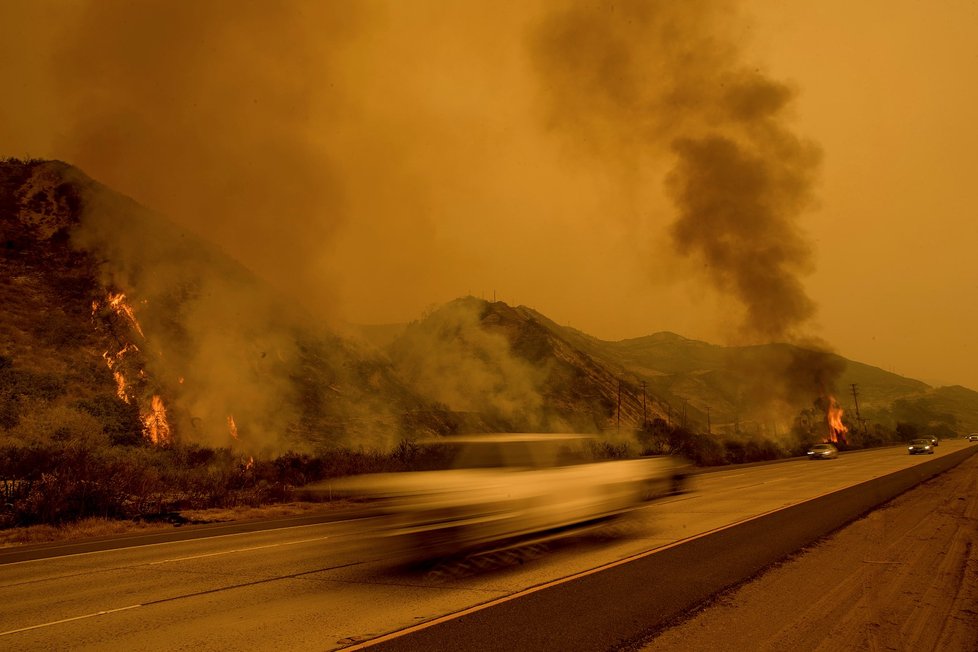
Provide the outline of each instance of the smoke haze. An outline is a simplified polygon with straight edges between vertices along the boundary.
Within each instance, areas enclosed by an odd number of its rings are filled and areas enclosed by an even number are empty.
[[[328,57],[314,46],[320,38],[341,45],[344,35],[356,31],[356,12],[352,5],[275,3],[248,1],[231,3],[83,2],[76,21],[67,31],[55,60],[57,92],[67,114],[58,146],[68,160],[213,241],[281,289],[292,288],[296,294],[322,296],[329,285],[316,276],[316,265],[342,217],[342,202],[331,160],[314,146],[311,119],[316,112],[327,114],[339,104],[338,93],[309,92],[331,85]]]
[[[578,263],[590,256],[613,261],[605,273],[623,278],[616,296],[649,294],[677,272],[665,262],[674,250],[714,288],[740,305],[741,340],[785,338],[815,313],[798,277],[811,269],[811,252],[796,219],[809,203],[818,150],[786,128],[793,91],[748,66],[737,46],[746,30],[733,2],[530,3],[508,8],[486,4],[273,2],[80,2],[55,16],[51,5],[38,5],[34,22],[57,26],[22,36],[24,48],[46,34],[53,56],[33,62],[53,83],[26,95],[37,102],[36,121],[48,121],[58,155],[208,239],[321,315],[365,322],[407,320],[431,303],[499,289],[509,303],[567,303],[578,287],[590,293],[600,283]],[[15,116],[27,132],[46,130],[26,115]],[[534,278],[534,289],[516,297],[526,278]],[[391,291],[395,280],[408,277],[411,285]],[[32,9],[16,5],[26,21]]]
[[[683,331],[684,308],[701,302],[703,289],[679,300],[663,287],[679,279],[699,278],[725,310],[714,321],[737,326],[725,334],[744,343],[799,338],[816,310],[800,279],[812,269],[812,247],[798,226],[799,215],[811,205],[819,149],[788,129],[793,90],[750,66],[738,45],[747,35],[735,2],[497,3],[271,2],[133,3],[109,0],[78,3],[59,13],[55,4],[15,5],[21,20],[35,18],[25,36],[10,35],[26,49],[42,35],[54,54],[29,63],[52,82],[29,92],[18,121],[27,133],[55,133],[49,150],[212,242],[319,316],[368,322],[407,321],[431,303],[496,291],[510,304],[575,305],[588,296],[587,314],[610,329],[619,327],[623,310],[648,333],[668,326]],[[209,308],[200,315],[199,352],[220,350],[224,342]],[[158,278],[180,277],[180,266],[164,262]],[[220,280],[199,279],[201,288]]]
[[[543,398],[541,391],[548,374],[548,369],[536,367],[512,353],[510,340],[503,334],[488,330],[482,325],[480,312],[485,309],[483,303],[470,298],[449,303],[428,316],[422,323],[410,325],[404,335],[396,343],[391,353],[395,364],[410,386],[424,388],[428,396],[452,411],[482,414],[496,422],[510,424],[529,431],[547,431],[556,425],[543,422]]]

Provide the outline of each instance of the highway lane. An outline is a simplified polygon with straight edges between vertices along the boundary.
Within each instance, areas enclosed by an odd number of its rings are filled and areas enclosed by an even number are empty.
[[[93,552],[0,565],[0,649],[106,649],[161,650],[184,649],[334,649],[493,601],[508,599],[532,587],[553,582],[773,510],[926,461],[932,456],[910,456],[900,447],[840,456],[837,460],[787,462],[761,466],[733,468],[698,476],[692,492],[653,504],[636,515],[633,526],[618,538],[584,537],[552,546],[546,555],[526,563],[503,566],[490,572],[443,577],[390,570],[384,560],[372,559],[359,547],[363,523],[322,523]],[[946,441],[936,450],[936,457],[970,445],[966,442]]]

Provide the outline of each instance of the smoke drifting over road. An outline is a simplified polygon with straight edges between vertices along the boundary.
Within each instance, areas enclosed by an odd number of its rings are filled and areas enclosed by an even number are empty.
[[[812,250],[794,221],[811,200],[811,187],[820,156],[816,147],[792,134],[786,125],[786,113],[793,91],[741,63],[730,24],[735,17],[729,6],[714,2],[625,2],[597,7],[573,4],[544,21],[535,38],[534,51],[543,86],[548,90],[551,123],[588,152],[628,168],[667,157],[674,159],[667,186],[679,215],[669,229],[675,249],[694,263],[719,292],[734,296],[744,309],[740,328],[745,339],[765,341],[790,338],[816,311],[798,276],[811,269]]]

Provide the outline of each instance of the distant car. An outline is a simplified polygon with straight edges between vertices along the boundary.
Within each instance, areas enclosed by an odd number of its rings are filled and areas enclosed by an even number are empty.
[[[973,442],[978,441],[978,433],[973,433],[967,437],[967,441]]]
[[[915,439],[911,440],[908,449],[910,455],[919,454],[932,454],[934,453],[931,439]]]
[[[808,459],[833,459],[838,457],[838,450],[834,445],[827,443],[822,443],[812,446],[807,452]]]
[[[935,436],[932,435],[928,437],[928,438],[931,443],[935,447],[939,445],[939,439]]]

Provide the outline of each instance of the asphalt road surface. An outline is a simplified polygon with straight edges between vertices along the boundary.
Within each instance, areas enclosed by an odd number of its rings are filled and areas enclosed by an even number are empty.
[[[85,551],[0,565],[0,650],[55,649],[89,650],[326,650],[351,646],[503,601],[515,604],[545,587],[741,521],[906,468],[968,446],[967,442],[945,441],[934,456],[910,456],[900,447],[844,455],[835,460],[797,461],[719,471],[696,476],[692,492],[655,503],[641,510],[625,530],[578,537],[547,546],[540,556],[496,565],[480,572],[464,566],[426,573],[397,570],[361,546],[365,521],[292,525],[263,531],[224,533],[190,540],[146,543],[123,548]],[[592,601],[595,631],[607,630],[606,612],[598,595],[580,597]],[[465,643],[477,650],[494,632],[474,631]],[[522,648],[515,638],[501,643],[512,650]]]

